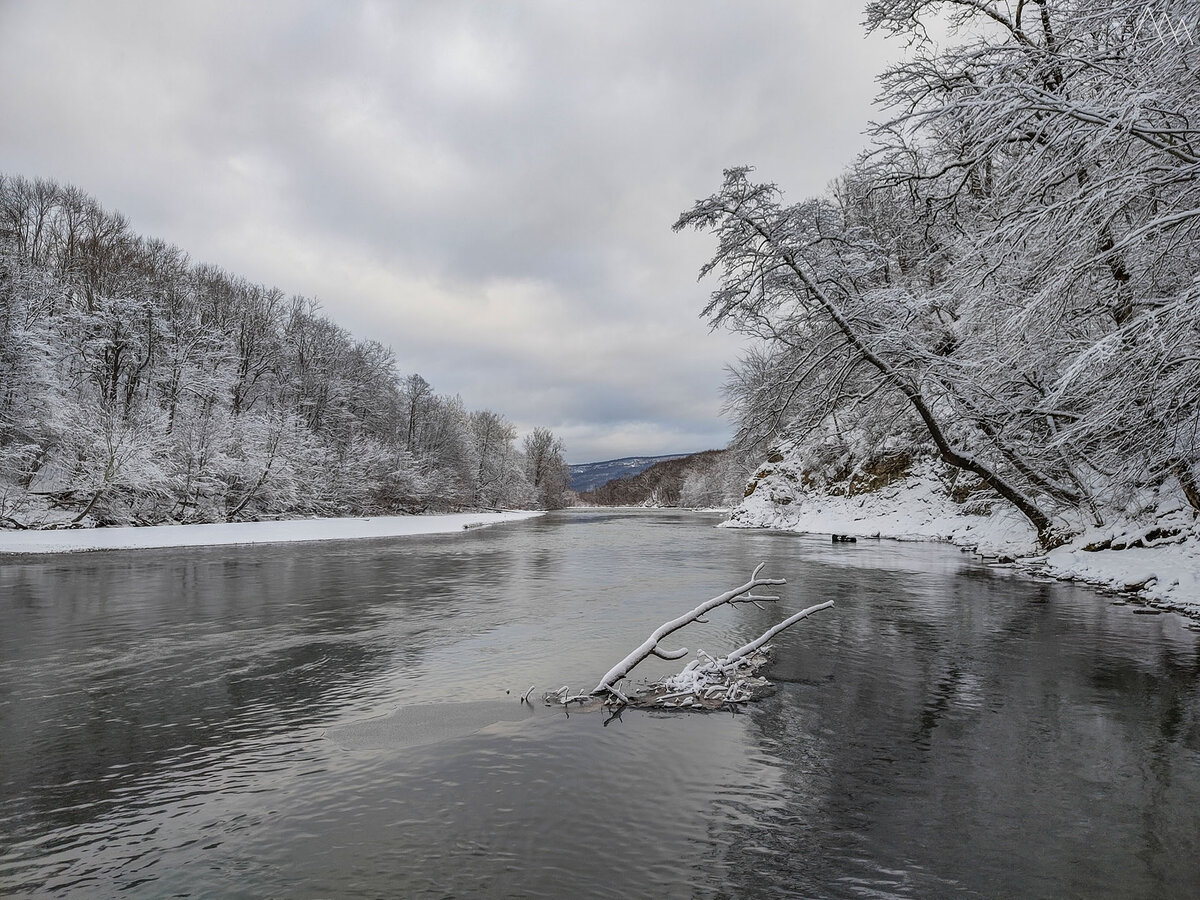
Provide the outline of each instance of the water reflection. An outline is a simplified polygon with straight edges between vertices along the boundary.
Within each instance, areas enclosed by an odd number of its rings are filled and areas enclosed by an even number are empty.
[[[934,581],[896,584],[887,624],[874,626],[880,607],[869,603],[842,603],[836,623],[824,618],[803,635],[787,634],[776,671],[790,683],[750,713],[761,746],[785,775],[780,811],[761,815],[736,838],[741,844],[773,848],[773,854],[743,852],[743,891],[751,895],[794,875],[799,894],[833,896],[1167,896],[1197,882],[1195,802],[1200,791],[1200,758],[1195,751],[1200,674],[1194,636],[1176,621],[1156,624],[1106,611],[1090,593],[1059,585],[1021,585],[988,576],[985,569],[969,589]],[[871,657],[876,665],[843,665],[843,660]],[[798,825],[809,839],[793,840]]]
[[[865,542],[847,548],[797,536],[712,529],[717,519],[666,512],[581,512],[448,537],[323,545],[95,554],[50,561],[6,560],[0,568],[0,892],[72,895],[595,896],[1184,896],[1200,879],[1194,811],[1200,800],[1200,662],[1196,635],[1175,616],[1140,616],[1072,586],[1028,582],[944,547]],[[780,637],[776,694],[742,714],[594,716],[509,707],[529,685],[584,687],[666,618],[743,580],[760,560],[791,582],[784,592],[787,610],[834,598],[838,606]],[[782,611],[745,606],[722,611],[680,643],[721,652],[774,625]],[[675,666],[651,661],[646,678]]]

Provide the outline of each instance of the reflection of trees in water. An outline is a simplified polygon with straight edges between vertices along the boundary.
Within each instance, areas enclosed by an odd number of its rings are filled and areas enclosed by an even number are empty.
[[[5,777],[6,806],[20,810],[20,817],[38,821],[41,829],[81,824],[128,800],[134,784],[138,794],[149,793],[155,786],[216,764],[276,734],[301,730],[321,720],[342,698],[346,683],[369,677],[389,663],[386,649],[345,642],[306,641],[282,648],[263,648],[254,656],[222,655],[211,661],[190,657],[113,670],[64,696],[55,697],[42,708],[46,718],[27,727],[22,725],[5,743],[20,739],[24,749],[2,754],[13,763]]]
[[[469,537],[451,549],[398,547],[376,544],[232,548],[152,554],[104,554],[63,564],[34,563],[5,573],[25,613],[11,627],[25,629],[28,643],[0,711],[0,756],[5,762],[0,788],[0,812],[18,816],[6,826],[13,838],[24,821],[37,821],[41,829],[80,825],[128,799],[132,785],[149,794],[155,783],[213,766],[273,736],[314,726],[341,711],[380,674],[418,665],[428,648],[453,634],[455,618],[470,615],[475,628],[502,621],[513,574],[504,552],[480,549]],[[527,579],[548,561],[535,555],[520,562],[520,576]],[[4,642],[20,645],[21,635],[10,630]]]
[[[971,892],[983,895],[1153,894],[1164,886],[1200,883],[1200,863],[1194,851],[1194,811],[1200,801],[1200,669],[1194,637],[1170,620],[1149,624],[1122,608],[1098,608],[1095,594],[1059,585],[1037,585],[986,576],[945,582],[935,593],[899,578],[889,593],[896,602],[858,601],[851,585],[828,618],[780,641],[780,692],[749,710],[756,742],[781,783],[777,800],[744,806],[741,817],[714,815],[713,844],[726,847],[723,870],[737,885],[731,896],[767,893],[785,886],[801,895],[858,896],[866,889],[903,896],[934,896]]]

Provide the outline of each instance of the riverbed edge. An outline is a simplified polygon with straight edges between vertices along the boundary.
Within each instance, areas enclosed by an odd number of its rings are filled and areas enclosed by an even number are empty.
[[[1176,612],[1200,622],[1200,524],[1192,511],[1173,497],[1149,498],[1142,517],[1115,517],[1102,526],[1085,527],[1066,544],[1048,552],[1039,548],[1033,528],[1014,510],[1000,504],[972,509],[949,498],[932,471],[919,470],[876,491],[850,496],[797,488],[795,479],[777,472],[761,476],[754,491],[733,509],[721,527],[771,529],[811,535],[844,535],[858,538],[949,543],[988,562],[1011,567],[1027,576],[1080,583],[1150,608]]]

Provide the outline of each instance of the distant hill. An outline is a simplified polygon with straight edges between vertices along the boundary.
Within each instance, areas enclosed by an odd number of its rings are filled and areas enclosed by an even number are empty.
[[[680,505],[682,488],[689,475],[704,476],[716,472],[728,454],[725,450],[709,450],[690,455],[661,458],[636,472],[600,485],[594,489],[580,493],[580,502],[605,506],[640,506],[645,505],[671,507]]]
[[[606,461],[574,465],[569,466],[571,490],[581,493],[593,490],[615,479],[637,475],[659,462],[681,458],[687,454],[646,457],[630,457]]]

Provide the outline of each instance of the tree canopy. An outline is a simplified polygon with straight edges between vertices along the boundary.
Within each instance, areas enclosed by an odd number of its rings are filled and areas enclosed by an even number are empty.
[[[746,167],[729,169],[720,190],[685,213],[675,227],[709,230],[718,238],[717,254],[701,274],[716,274],[719,283],[704,313],[710,321],[752,335],[758,342],[733,369],[727,391],[745,443],[787,446],[821,463],[899,451],[929,452],[1020,509],[1049,545],[1093,518],[1143,502],[1147,491],[1174,490],[1200,510],[1197,469],[1200,422],[1200,102],[1200,10],[1194,2],[1093,0],[878,0],[867,5],[867,28],[903,35],[911,42],[906,59],[883,74],[881,103],[889,116],[874,127],[872,145],[823,196],[792,204]],[[935,20],[951,28],[955,41],[938,43],[927,35]]]
[[[134,234],[125,220],[79,190],[47,180],[0,175],[0,521],[11,527],[50,521],[113,523],[201,522],[294,515],[340,515],[488,506],[562,505],[561,492],[548,477],[563,460],[560,440],[542,449],[540,468],[530,477],[511,422],[495,411],[469,411],[458,396],[439,395],[422,376],[400,376],[393,350],[373,340],[359,340],[320,313],[315,301],[251,282],[211,265],[195,264],[178,247]]]

